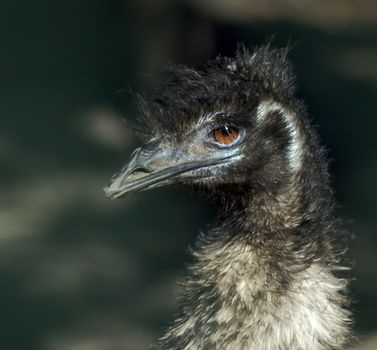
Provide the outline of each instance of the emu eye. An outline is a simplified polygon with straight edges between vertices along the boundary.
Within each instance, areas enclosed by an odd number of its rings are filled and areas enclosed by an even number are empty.
[[[225,125],[220,127],[213,130],[212,133],[213,138],[217,143],[221,145],[228,146],[232,145],[238,139],[239,135],[239,131],[236,127],[227,125]]]

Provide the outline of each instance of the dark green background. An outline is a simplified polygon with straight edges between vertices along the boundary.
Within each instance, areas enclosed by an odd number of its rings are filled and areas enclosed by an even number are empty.
[[[143,349],[150,340],[161,334],[175,309],[175,282],[181,275],[184,264],[190,259],[186,247],[195,241],[198,230],[211,220],[213,209],[210,204],[180,188],[162,189],[114,202],[105,199],[101,189],[112,174],[120,168],[137,142],[121,119],[134,119],[131,91],[151,91],[158,81],[158,71],[168,61],[191,64],[203,61],[220,53],[231,55],[239,41],[252,45],[261,44],[273,34],[276,46],[292,44],[291,59],[295,63],[299,84],[299,96],[305,99],[333,159],[331,169],[341,214],[349,221],[348,228],[356,234],[349,253],[356,262],[353,274],[352,292],[355,302],[355,328],[362,337],[377,332],[376,180],[377,176],[376,148],[377,26],[370,21],[345,22],[340,25],[316,24],[293,18],[252,19],[248,21],[226,20],[209,14],[187,1],[106,1],[92,0],[55,2],[47,1],[9,1],[2,1],[0,9],[0,99],[0,349],[52,350]]]

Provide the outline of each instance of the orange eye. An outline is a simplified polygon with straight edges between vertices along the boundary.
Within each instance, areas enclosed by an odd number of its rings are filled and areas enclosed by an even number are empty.
[[[216,142],[223,145],[229,145],[233,143],[238,138],[239,134],[239,130],[236,128],[231,126],[225,125],[213,130],[213,137]]]

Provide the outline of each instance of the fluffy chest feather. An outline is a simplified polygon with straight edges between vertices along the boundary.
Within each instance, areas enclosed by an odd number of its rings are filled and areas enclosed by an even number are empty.
[[[315,350],[340,349],[347,339],[347,326],[349,315],[342,307],[344,302],[341,292],[347,282],[335,277],[330,269],[314,264],[305,269],[286,276],[278,276],[283,272],[266,267],[264,261],[246,246],[239,245],[230,247],[225,246],[219,250],[215,249],[204,257],[199,254],[198,267],[200,272],[196,279],[196,283],[187,286],[188,306],[182,316],[169,331],[164,338],[166,342],[164,349],[174,349],[168,345],[170,338],[180,343],[179,349],[219,349],[224,350],[245,349],[280,349],[311,349]],[[206,287],[199,290],[196,284]]]

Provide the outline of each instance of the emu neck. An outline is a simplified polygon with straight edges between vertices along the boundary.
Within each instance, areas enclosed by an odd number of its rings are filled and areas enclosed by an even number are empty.
[[[263,349],[313,349],[318,350],[341,349],[348,339],[349,312],[344,309],[346,299],[342,292],[348,282],[334,276],[335,262],[324,258],[334,253],[331,244],[326,238],[321,244],[317,237],[323,238],[324,234],[314,235],[312,240],[310,231],[327,229],[317,221],[318,216],[313,208],[311,213],[304,212],[300,195],[294,197],[293,190],[295,183],[291,183],[288,192],[281,191],[274,197],[243,196],[242,201],[224,203],[218,225],[200,238],[194,252],[195,262],[189,269],[189,276],[184,284],[183,307],[181,315],[160,341],[159,348],[166,350],[181,349],[187,350],[212,349],[232,350]]]
[[[307,206],[304,199],[303,193],[305,190],[299,183],[298,176],[293,176],[282,185],[276,186],[272,191],[262,190],[257,191],[253,189],[240,190],[235,196],[225,197],[222,201],[219,212],[219,229],[233,236],[240,236],[244,235],[248,236],[250,243],[273,238],[280,235],[284,232],[297,230],[304,222],[316,225],[320,216],[320,212],[319,208],[321,204],[314,201],[311,204],[311,213],[309,215]],[[321,211],[331,211],[331,207],[323,208],[322,206]]]

